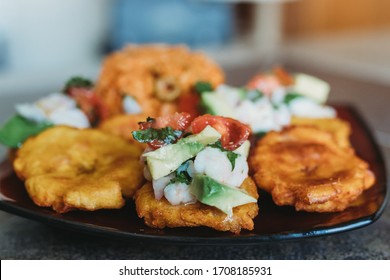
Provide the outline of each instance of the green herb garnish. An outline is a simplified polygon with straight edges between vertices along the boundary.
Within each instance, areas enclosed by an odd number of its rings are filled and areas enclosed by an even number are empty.
[[[148,116],[146,120],[148,122],[154,122],[155,120],[156,119]]]
[[[140,130],[134,131],[132,132],[133,138],[137,141],[141,143],[148,143],[157,140],[164,142],[166,144],[170,144],[174,143],[182,136],[184,132],[180,130],[175,130],[170,127],[166,127],[161,129],[148,128],[144,130]]]
[[[179,166],[179,168],[175,171],[176,175],[176,176],[170,180],[170,183],[183,183],[188,185],[191,183],[192,179],[188,172],[189,162],[190,161],[187,161],[185,162]]]
[[[286,104],[289,104],[294,100],[298,98],[302,98],[303,96],[301,94],[295,93],[290,93],[286,94],[286,95],[283,102]]]
[[[205,92],[212,92],[213,90],[213,89],[212,85],[208,82],[206,82],[200,81],[196,83],[194,87],[196,92],[199,94],[201,94]]]
[[[259,132],[254,133],[254,135],[257,140],[263,137],[268,133],[264,131],[261,131]]]
[[[138,122],[138,125],[146,124],[147,123],[151,123],[155,122],[155,118],[150,117],[148,116],[146,120],[146,122]]]
[[[76,77],[73,77],[67,81],[63,90],[63,92],[67,92],[70,88],[76,87],[77,88],[89,88],[93,87],[93,84],[91,80],[78,76],[74,76]]]
[[[15,115],[6,122],[0,129],[0,143],[8,147],[13,148],[18,148],[26,139],[30,137],[38,134],[49,127],[53,126],[53,124],[48,122],[41,122],[39,123],[31,121],[19,115]]]
[[[232,166],[232,170],[234,170],[235,167],[235,163],[236,159],[239,155],[239,154],[232,152],[234,151],[227,150],[223,148],[220,140],[208,146],[215,148],[216,148],[226,153],[227,157],[229,160]]]

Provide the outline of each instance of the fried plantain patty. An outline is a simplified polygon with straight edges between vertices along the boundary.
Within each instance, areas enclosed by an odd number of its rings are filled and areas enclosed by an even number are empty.
[[[250,203],[233,208],[233,216],[230,218],[224,213],[217,208],[197,202],[192,204],[180,205],[171,205],[164,197],[160,200],[155,199],[152,186],[149,181],[136,193],[135,197],[136,209],[139,217],[144,218],[145,222],[148,226],[156,228],[172,227],[191,227],[206,226],[221,231],[230,231],[237,234],[243,229],[252,230],[254,226],[253,218],[257,216],[258,212],[258,207],[257,203]],[[253,197],[258,198],[257,188],[252,179],[248,177],[243,183],[241,187]]]
[[[287,127],[282,132],[271,132],[259,141],[250,158],[250,163],[255,181],[261,189],[271,193],[274,202],[278,205],[292,205],[298,210],[313,212],[329,212],[342,211],[366,189],[372,186],[375,180],[373,173],[368,168],[368,164],[356,156],[352,148],[342,147],[334,140],[333,134],[314,127],[298,126]]]
[[[106,208],[121,208],[124,204],[124,197],[132,197],[137,189],[142,185],[143,181],[142,167],[139,162],[139,157],[141,153],[141,149],[116,136],[93,129],[86,129],[82,130],[70,127],[58,126],[47,130],[35,137],[29,138],[18,151],[14,164],[15,173],[25,182],[27,193],[38,206],[52,207],[56,212],[66,212],[72,209],[94,210]]]
[[[291,122],[292,125],[302,126],[303,125],[308,126],[312,126],[320,129],[321,130],[329,132],[333,135],[334,139],[339,146],[343,148],[347,148],[351,146],[349,139],[351,132],[351,127],[349,123],[339,118],[306,118],[292,117]]]

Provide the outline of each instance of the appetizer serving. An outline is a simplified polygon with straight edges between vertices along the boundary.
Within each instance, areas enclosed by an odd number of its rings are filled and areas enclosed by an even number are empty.
[[[336,142],[333,134],[313,126],[293,126],[284,129],[280,132],[270,132],[260,140],[251,157],[251,166],[254,173],[254,178],[259,188],[271,193],[274,202],[278,205],[293,205],[297,211],[302,210],[312,212],[329,212],[342,211],[346,208],[365,190],[369,188],[374,184],[375,178],[373,174],[368,168],[368,164],[356,156],[353,149],[343,143],[349,142],[348,138]]]
[[[28,139],[17,152],[13,165],[16,173],[20,179],[24,181],[27,192],[36,205],[47,207],[51,207],[56,211],[62,213],[76,209],[91,211],[101,209],[117,209],[123,207],[125,203],[124,197],[131,198],[135,192],[143,183],[142,169],[139,163],[140,149],[128,143],[119,137],[108,134],[95,129],[81,129],[63,126],[58,126],[48,129],[36,136]]]
[[[208,115],[198,117],[190,123],[191,115],[187,113],[151,119],[139,124],[141,129],[133,132],[133,136],[137,141],[148,143],[149,147],[142,156],[145,161],[144,175],[148,181],[137,193],[135,202],[139,217],[144,218],[147,225],[158,228],[188,226],[207,226],[218,230],[238,233],[243,229],[253,230],[253,219],[258,212],[256,187],[248,175],[248,169],[247,158],[250,146],[248,139],[250,132],[249,128],[233,119]]]
[[[220,85],[214,92],[211,87],[204,86],[200,91],[202,103],[205,110],[210,114],[230,117],[238,120],[250,126],[254,134],[263,134],[269,131],[278,131],[290,124],[292,117],[315,118],[332,118],[336,117],[336,111],[332,108],[325,105],[329,91],[329,85],[323,81],[311,76],[303,74],[298,74],[291,76],[278,67],[273,74],[261,75],[256,77],[245,88],[236,88],[225,85]]]
[[[32,103],[15,104],[16,115],[9,119],[0,129],[0,143],[11,148],[17,148],[21,146],[25,140],[53,126],[62,125],[79,128],[88,128],[95,125],[101,120],[107,117],[107,111],[102,101],[92,90],[93,84],[89,80],[79,77],[72,77],[66,84],[62,92],[55,92]]]

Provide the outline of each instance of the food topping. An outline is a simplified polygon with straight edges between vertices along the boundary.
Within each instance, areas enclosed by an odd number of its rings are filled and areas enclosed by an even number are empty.
[[[93,88],[93,83],[86,79],[79,77],[74,77],[69,80],[66,85],[63,91],[75,100],[78,106],[87,116],[90,123],[94,125],[98,123],[99,121],[108,118],[108,110],[102,99],[96,93]]]
[[[195,84],[194,89],[198,94],[201,94],[205,92],[212,92],[213,90],[213,86],[208,82],[207,82],[200,81]]]
[[[273,74],[266,74],[257,76],[247,84],[247,88],[236,88],[223,85],[219,86],[215,91],[201,91],[201,99],[203,106],[207,112],[213,115],[217,115],[234,118],[250,126],[252,130],[255,134],[264,133],[270,131],[279,131],[284,127],[290,124],[291,117],[295,116],[311,118],[332,118],[336,116],[335,110],[328,106],[323,105],[327,98],[329,91],[329,84],[314,77],[303,74],[299,74],[291,76],[280,68],[275,70]]]
[[[236,153],[229,150],[224,149],[220,141],[218,141],[211,145],[210,146],[210,147],[218,149],[223,152],[225,152],[227,157],[231,164],[232,168],[232,171],[235,167],[235,165],[236,159],[239,155]]]
[[[177,142],[185,133],[184,131],[186,130],[190,123],[191,115],[187,113],[177,113],[174,115],[170,115],[157,118],[149,118],[144,122],[139,123],[140,130],[134,131],[132,132],[133,138],[139,142],[144,143],[148,143],[149,147],[153,149],[157,149],[168,144],[172,144]]]
[[[193,134],[194,133],[198,133],[203,130],[206,126],[210,125],[215,129],[221,134],[221,144],[223,148],[230,151],[235,149],[242,145],[248,138],[251,132],[249,127],[243,124],[236,120],[230,118],[208,115],[208,114],[196,118],[191,124]]]
[[[127,95],[126,94],[123,98],[123,108],[125,113],[128,114],[138,114],[142,113],[142,109],[134,97]]]
[[[33,135],[36,135],[43,131],[52,126],[52,124],[47,122],[42,122],[38,123],[27,119],[19,115],[15,115],[15,116],[9,119],[0,129],[0,143],[8,147],[12,148],[16,148],[20,147],[27,138]]]
[[[211,147],[207,147],[197,155],[194,162],[195,173],[199,174],[203,174],[225,185],[238,188],[244,180],[248,175],[248,165],[245,157],[236,153],[235,166],[232,170],[231,160],[228,158],[226,153],[216,148]]]
[[[32,103],[16,104],[16,110],[19,115],[31,121],[39,123],[43,122],[47,122],[56,125],[66,125],[75,127],[80,128],[85,128],[90,126],[89,121],[84,112],[77,108],[77,104],[75,100],[68,96],[61,93],[54,93],[46,97],[41,99],[36,102]]]
[[[156,118],[148,118],[146,122],[143,122],[139,123],[140,127],[140,129],[152,128],[157,129],[161,128],[168,127],[168,126],[176,130],[186,130],[189,126],[193,117],[189,114],[184,112],[182,113],[176,113],[172,115],[169,115]]]
[[[152,182],[155,197],[158,201],[164,197],[173,205],[192,203],[198,201],[218,208],[227,214],[232,216],[232,207],[246,203],[253,202],[254,198],[239,190],[237,195],[241,198],[245,197],[248,199],[239,199],[235,202],[224,203],[224,193],[231,195],[237,192],[232,189],[238,189],[248,176],[248,167],[247,158],[249,150],[249,143],[248,138],[250,131],[248,127],[233,119],[208,115],[200,116],[190,123],[186,122],[182,129],[190,130],[192,134],[184,134],[185,130],[175,130],[169,126],[160,128],[162,124],[173,123],[177,129],[178,120],[182,120],[187,114],[164,117],[162,120],[149,118],[146,122],[139,123],[141,130],[133,131],[133,137],[138,141],[152,143],[156,140],[157,132],[167,131],[184,133],[171,141],[158,140],[163,144],[153,150],[147,150],[143,155],[146,164],[144,172]],[[147,134],[156,133],[155,139]],[[218,189],[218,194],[213,194],[213,189]],[[201,182],[211,184],[203,186]],[[208,196],[214,197],[211,201]],[[202,190],[198,190],[201,186]]]
[[[157,129],[151,128],[147,128],[143,130],[134,131],[132,134],[135,140],[141,143],[148,143],[151,148],[156,149],[165,145],[170,144],[176,143],[179,138],[183,135],[183,131],[179,130],[175,130],[170,127],[164,127],[166,128]]]
[[[84,88],[88,89],[93,88],[93,82],[88,79],[78,76],[74,77],[73,77],[67,81],[63,90],[63,92],[65,92],[69,93],[72,88]]]
[[[233,215],[233,208],[237,206],[243,205],[249,203],[256,203],[257,201],[255,198],[249,195],[244,191],[236,188],[232,188],[220,183],[217,181],[207,176],[201,175],[195,175],[193,182],[190,186],[190,192],[201,202],[208,205],[213,206],[219,209],[230,217]]]

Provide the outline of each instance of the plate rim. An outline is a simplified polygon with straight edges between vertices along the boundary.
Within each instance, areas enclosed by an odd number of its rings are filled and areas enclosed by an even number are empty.
[[[330,227],[325,226],[306,231],[296,232],[285,232],[273,234],[246,236],[208,237],[195,237],[172,235],[167,236],[163,235],[154,235],[142,233],[137,233],[113,230],[108,228],[67,220],[52,216],[34,212],[15,205],[10,204],[0,200],[0,209],[16,215],[46,224],[52,226],[75,232],[81,232],[96,236],[119,239],[129,241],[139,241],[172,244],[220,245],[251,245],[276,241],[285,241],[300,240],[309,238],[313,238],[347,232],[367,226],[375,222],[382,214],[385,207],[385,199],[378,211],[370,215],[354,220],[346,222]]]
[[[338,103],[336,107],[342,107],[347,109],[359,123],[369,139],[378,158],[379,164],[384,168],[384,197],[382,203],[376,212],[366,216],[341,223],[334,226],[321,226],[308,230],[296,232],[290,231],[272,234],[258,235],[244,235],[246,236],[235,235],[223,237],[199,237],[174,235],[154,235],[141,232],[139,233],[122,231],[102,226],[93,225],[82,222],[73,221],[56,216],[49,215],[31,210],[25,208],[14,204],[0,197],[0,210],[52,226],[72,231],[80,232],[96,236],[119,239],[129,241],[162,242],[166,244],[184,244],[211,245],[247,245],[264,243],[276,241],[287,241],[304,239],[324,236],[351,231],[357,229],[367,226],[378,220],[383,213],[387,205],[390,196],[389,192],[390,184],[388,177],[386,165],[383,155],[383,150],[379,145],[370,127],[357,109],[353,106],[349,104],[342,104]]]

